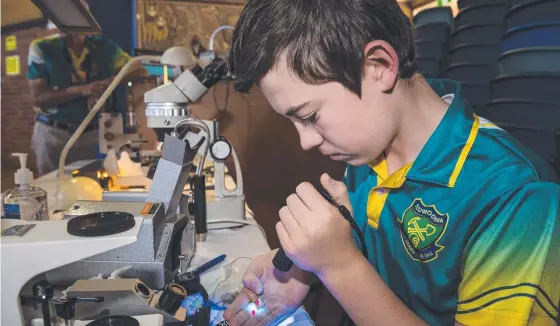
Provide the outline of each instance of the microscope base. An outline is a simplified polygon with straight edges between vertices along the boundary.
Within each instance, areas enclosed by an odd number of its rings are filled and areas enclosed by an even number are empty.
[[[158,207],[153,214],[139,215],[144,218],[137,241],[126,246],[112,250],[51,270],[46,273],[47,280],[54,285],[68,286],[80,279],[89,279],[102,274],[106,279],[114,270],[131,266],[120,275],[127,278],[138,278],[151,288],[160,288],[170,281],[180,266],[179,255],[185,255],[191,258],[194,253],[194,246],[187,252],[182,253],[181,246],[183,241],[188,243],[189,239],[184,239],[186,233],[194,244],[194,233],[193,226],[186,215],[175,215],[165,219],[163,207]],[[115,211],[131,213],[138,216],[146,203],[132,202],[98,202],[78,201],[68,217],[83,215],[93,212],[106,212]]]
[[[207,216],[208,230],[226,228],[237,227],[246,220],[245,205],[245,195],[219,198],[215,197],[207,197]],[[230,222],[221,222],[223,221],[232,221]]]

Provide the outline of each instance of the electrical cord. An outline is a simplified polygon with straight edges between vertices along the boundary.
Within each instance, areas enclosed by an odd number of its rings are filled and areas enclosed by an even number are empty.
[[[211,220],[207,221],[207,224],[215,224],[224,223],[233,224],[237,224],[241,226],[254,226],[259,228],[262,234],[265,239],[265,241],[267,241],[267,237],[264,228],[257,223],[256,222],[252,222],[237,220],[230,220],[225,219],[221,220]],[[232,227],[228,227],[226,228],[230,228]]]
[[[226,112],[228,108],[229,99],[230,93],[230,87],[229,83],[226,83],[226,92],[225,96],[224,105],[222,108],[220,108],[217,97],[216,92],[217,87],[215,86],[212,93],[214,102],[218,115],[218,122],[222,122],[223,120],[223,116]]]
[[[214,51],[214,39],[219,32],[226,29],[235,29],[235,27],[230,25],[224,25],[219,27],[215,30],[214,30],[210,37],[209,44],[209,51]]]
[[[327,191],[320,185],[316,185],[315,187],[318,192],[331,204],[336,207],[343,217],[347,220],[358,237],[361,244],[361,250],[366,259],[368,259],[368,252],[363,233],[359,227],[356,223],[349,210],[343,205],[341,205],[333,199]]]

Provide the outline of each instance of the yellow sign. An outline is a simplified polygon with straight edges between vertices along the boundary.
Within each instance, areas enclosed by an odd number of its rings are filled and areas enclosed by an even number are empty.
[[[17,46],[17,43],[16,36],[12,35],[11,36],[7,36],[5,39],[5,50],[8,51],[12,51],[16,50]]]
[[[11,76],[19,75],[20,73],[20,56],[18,55],[15,55],[11,56],[6,56],[6,75]]]

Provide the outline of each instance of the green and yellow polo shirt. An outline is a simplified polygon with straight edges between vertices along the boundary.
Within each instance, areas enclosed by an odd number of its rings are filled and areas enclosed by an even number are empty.
[[[345,182],[348,187],[356,221],[361,226],[368,248],[371,263],[386,283],[407,306],[431,325],[452,325],[456,321],[465,325],[555,325],[559,317],[560,289],[560,186],[556,183],[556,176],[546,162],[489,121],[475,115],[464,98],[459,83],[447,80],[433,80],[429,83],[440,96],[454,94],[453,99],[443,119],[414,162],[389,175],[384,156],[369,165],[347,168]]]
[[[74,52],[66,46],[65,38],[58,35],[46,37],[32,42],[29,50],[27,80],[44,79],[50,89],[65,89],[70,87],[106,79],[116,75],[123,66],[132,58],[113,42],[100,36],[87,37],[83,52],[78,54]],[[89,112],[87,97],[80,97],[52,108],[43,108],[41,114],[46,115],[51,119],[67,123],[81,123]]]

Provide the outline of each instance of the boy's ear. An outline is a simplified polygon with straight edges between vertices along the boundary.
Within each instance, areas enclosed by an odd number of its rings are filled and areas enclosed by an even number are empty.
[[[387,42],[380,40],[377,40],[367,43],[364,49],[364,66],[366,78],[370,78],[379,85],[380,89],[384,92],[391,92],[396,84],[399,71],[399,59],[397,54],[393,47]]]

